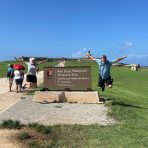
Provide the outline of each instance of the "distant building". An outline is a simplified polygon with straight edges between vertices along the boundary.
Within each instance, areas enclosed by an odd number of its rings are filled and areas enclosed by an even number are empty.
[[[133,64],[129,65],[125,65],[126,67],[130,67],[132,71],[139,71],[137,70],[141,67],[140,66],[139,64]]]
[[[131,67],[131,70],[134,71],[138,71],[138,69],[139,69],[137,65],[135,65]]]

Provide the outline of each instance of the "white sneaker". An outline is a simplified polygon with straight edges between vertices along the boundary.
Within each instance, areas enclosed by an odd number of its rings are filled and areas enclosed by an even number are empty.
[[[109,88],[112,88],[112,85],[108,85]]]

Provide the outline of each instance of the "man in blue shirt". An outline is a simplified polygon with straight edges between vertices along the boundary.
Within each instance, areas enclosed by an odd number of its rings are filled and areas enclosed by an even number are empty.
[[[113,63],[115,63],[119,62],[124,59],[127,58],[126,56],[122,58],[118,58],[117,60],[113,61],[111,61],[107,60],[107,56],[105,55],[102,56],[102,57],[98,59],[91,56],[89,56],[89,59],[94,60],[98,63],[99,67],[99,81],[98,86],[103,89],[101,90],[104,91],[105,89],[105,82],[109,88],[112,88],[112,85],[113,81],[110,74],[110,70]]]
[[[13,64],[10,64],[7,72],[7,79],[9,79],[9,90],[11,93],[12,89],[13,82],[14,76],[14,71]]]

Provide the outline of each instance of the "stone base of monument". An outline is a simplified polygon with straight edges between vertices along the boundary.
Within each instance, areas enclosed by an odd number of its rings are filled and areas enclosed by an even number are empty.
[[[72,92],[64,91],[42,91],[44,92],[40,91],[36,91],[34,96],[33,101],[38,102],[47,103],[58,102],[62,102],[79,103],[100,103],[99,100],[98,92],[96,91],[86,91],[88,92],[82,91],[70,91]]]

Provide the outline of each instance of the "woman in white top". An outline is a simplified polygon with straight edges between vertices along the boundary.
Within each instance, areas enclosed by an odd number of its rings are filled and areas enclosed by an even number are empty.
[[[14,78],[16,85],[16,93],[19,93],[19,91],[22,92],[21,90],[22,86],[22,82],[23,76],[21,71],[17,70],[15,70],[14,73]]]
[[[46,62],[47,62],[47,60],[39,62],[40,63],[36,63],[36,59],[34,58],[30,58],[30,61],[28,65],[27,63],[28,67],[28,71],[27,74],[26,81],[29,82],[29,88],[37,88],[37,76],[36,76],[38,65],[43,63]],[[15,58],[21,62],[25,62],[24,61],[23,57],[22,59],[19,59]]]

